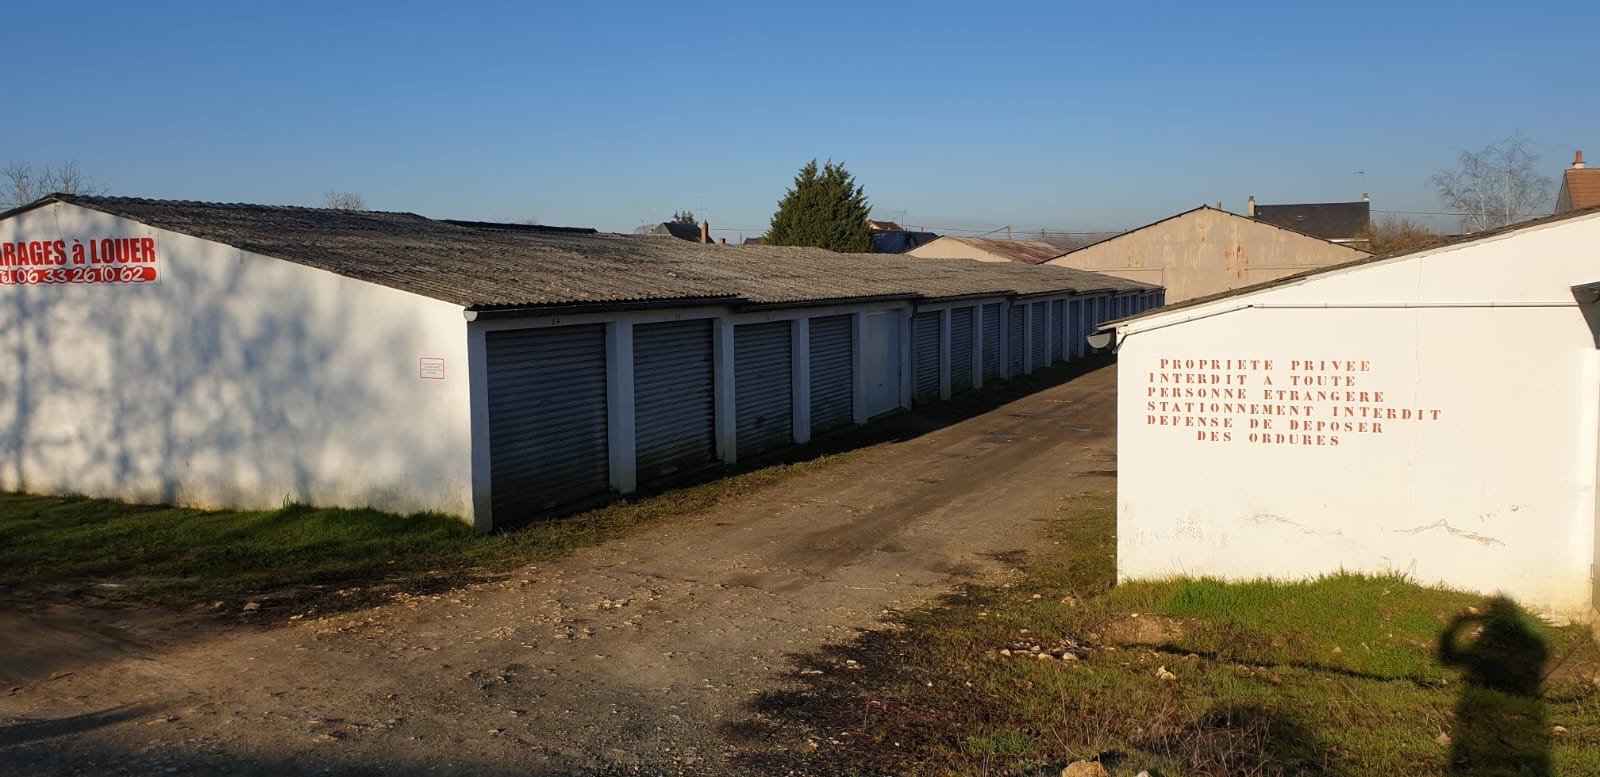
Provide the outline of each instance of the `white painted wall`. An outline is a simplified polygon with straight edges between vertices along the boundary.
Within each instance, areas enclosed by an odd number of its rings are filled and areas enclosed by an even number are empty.
[[[1483,241],[1333,272],[1287,285],[1140,319],[1119,328],[1119,577],[1183,575],[1298,577],[1339,570],[1400,571],[1422,582],[1509,593],[1529,606],[1580,618],[1591,610],[1591,567],[1596,553],[1596,444],[1600,437],[1600,365],[1595,334],[1569,287],[1600,280],[1600,218],[1588,217],[1534,227]],[[1313,388],[1358,392],[1353,401],[1267,397],[1267,390],[1296,390],[1295,377],[1345,384]],[[1315,423],[1372,421],[1333,415],[1335,405],[1377,412],[1383,431],[1315,428]],[[1243,398],[1161,397],[1161,389],[1241,391]],[[1301,417],[1256,413],[1223,404],[1310,408]],[[1260,360],[1255,364],[1189,365],[1188,360]],[[1204,407],[1161,407],[1161,402],[1204,402]],[[1400,419],[1408,409],[1423,420]],[[1283,444],[1280,433],[1303,444]]]
[[[370,506],[399,512],[436,510],[471,518],[472,508],[466,324],[460,307],[149,227],[69,204],[55,203],[0,221],[0,241],[153,235],[158,244],[160,281],[154,285],[0,285],[0,488],[205,506],[269,508],[293,501],[322,505]],[[443,358],[444,380],[420,379],[418,357]]]

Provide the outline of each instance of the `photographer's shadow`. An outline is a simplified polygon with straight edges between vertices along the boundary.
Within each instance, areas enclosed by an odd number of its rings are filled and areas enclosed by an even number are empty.
[[[1458,615],[1440,634],[1438,656],[1443,665],[1463,668],[1465,683],[1459,692],[1446,775],[1550,775],[1550,731],[1544,719],[1540,687],[1548,650],[1542,637],[1531,628],[1521,612],[1510,600],[1497,596],[1482,613]]]

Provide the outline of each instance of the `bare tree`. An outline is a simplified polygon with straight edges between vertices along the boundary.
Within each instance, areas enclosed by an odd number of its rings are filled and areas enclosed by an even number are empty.
[[[1374,254],[1383,254],[1419,248],[1441,241],[1442,237],[1432,232],[1422,225],[1408,218],[1388,215],[1370,225],[1362,234],[1368,242],[1367,249]]]
[[[1536,165],[1538,157],[1526,149],[1526,139],[1518,134],[1506,139],[1499,144],[1491,144],[1478,151],[1460,151],[1457,169],[1439,172],[1430,179],[1444,203],[1462,213],[1464,231],[1477,232],[1519,222],[1549,210],[1552,179],[1538,174]]]
[[[104,193],[104,188],[88,180],[81,172],[75,160],[58,165],[47,165],[36,170],[29,162],[11,162],[0,170],[0,210],[22,206],[54,193],[97,195]]]
[[[355,211],[365,210],[364,198],[359,193],[330,190],[325,191],[324,207],[329,209]]]

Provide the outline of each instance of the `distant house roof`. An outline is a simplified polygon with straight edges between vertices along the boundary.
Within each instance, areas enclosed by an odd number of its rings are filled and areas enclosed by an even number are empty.
[[[645,228],[644,234],[655,235],[665,235],[692,242],[701,242],[700,225],[674,221],[668,221]]]
[[[893,231],[895,232],[904,231],[903,227],[892,221],[878,221],[869,219],[867,223],[870,229],[877,231]]]
[[[1564,171],[1554,213],[1558,214],[1574,210],[1600,205],[1600,168],[1587,168],[1584,164],[1581,151],[1575,153],[1573,165]]]
[[[944,236],[938,240],[964,245],[976,251],[1026,264],[1041,264],[1066,252],[1064,249],[1047,242],[994,239],[990,238]]]
[[[939,238],[938,233],[905,231],[875,231],[871,239],[872,253],[904,253]]]
[[[1364,200],[1353,202],[1293,204],[1271,205],[1256,205],[1253,216],[1256,220],[1295,230],[1316,237],[1336,242],[1346,242],[1360,238],[1370,225],[1370,202]]]
[[[928,260],[901,255],[843,254],[812,248],[707,245],[651,236],[513,229],[518,225],[461,226],[414,214],[56,194],[0,215],[1,219],[58,202],[78,206],[163,229],[481,311],[571,309],[591,310],[704,303],[751,306],[820,304],[861,299],[944,299],[969,297],[1152,290],[1153,286],[1069,268],[1036,268],[961,260]]]

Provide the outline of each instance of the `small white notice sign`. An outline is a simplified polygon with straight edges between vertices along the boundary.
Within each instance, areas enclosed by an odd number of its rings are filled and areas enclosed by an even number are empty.
[[[443,358],[427,357],[420,357],[418,362],[419,378],[426,379],[443,380],[445,377],[445,362]]]

